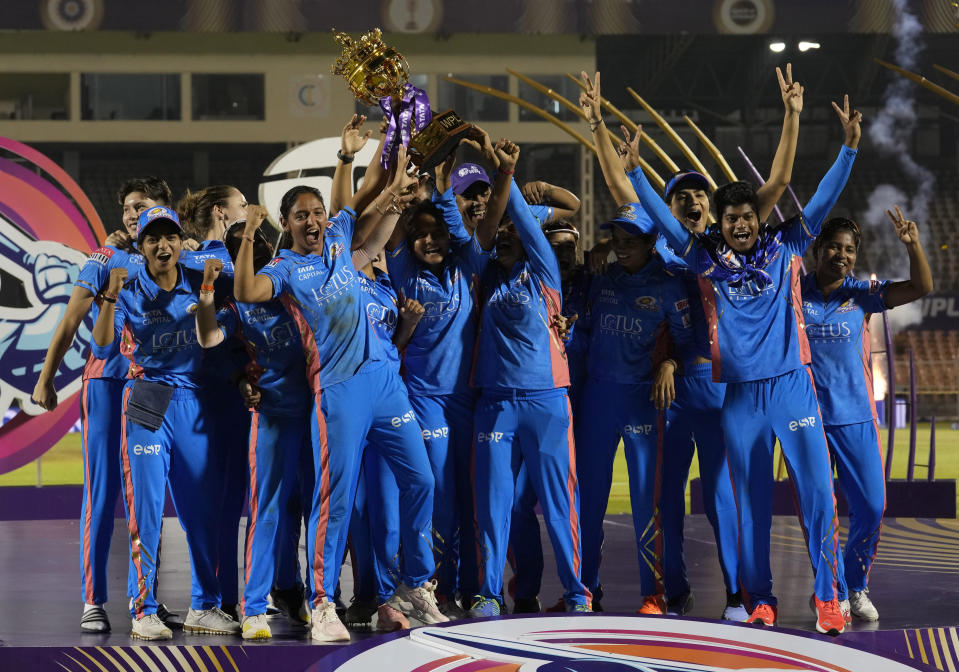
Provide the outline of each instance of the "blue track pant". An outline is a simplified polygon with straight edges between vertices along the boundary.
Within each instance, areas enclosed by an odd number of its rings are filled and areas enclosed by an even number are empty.
[[[120,442],[122,419],[122,393],[125,381],[110,379],[83,379],[81,393],[81,439],[84,477],[81,516],[81,583],[84,603],[103,604],[108,600],[107,581],[107,569],[110,545],[114,529],[114,515],[117,498],[121,491]]]
[[[869,570],[876,555],[885,505],[885,480],[882,454],[877,425],[874,421],[838,426],[827,426],[825,430],[831,455],[835,461],[840,487],[849,505],[849,532],[844,552],[840,557],[840,570],[838,574],[839,600],[848,599],[848,591],[861,591],[867,587]]]
[[[214,427],[213,446],[223,464],[223,494],[221,502],[221,518],[219,527],[217,576],[220,584],[221,599],[224,605],[235,605],[239,602],[238,569],[239,523],[242,516],[249,480],[248,462],[247,458],[250,432],[251,414],[243,403],[237,388],[228,383],[218,382],[204,389],[205,411],[213,420]]]
[[[364,453],[354,498],[349,530],[348,549],[350,555],[353,575],[353,600],[358,601],[371,601],[377,598],[372,523],[370,515],[369,488],[367,482],[367,468],[366,464],[374,452],[367,449]],[[382,514],[395,516],[398,503],[398,489],[391,510],[382,510]],[[381,513],[378,509],[377,516]],[[393,485],[395,489],[395,479]]]
[[[831,465],[810,370],[806,367],[770,379],[727,384],[721,423],[726,444],[727,457],[739,517],[740,581],[750,611],[759,603],[775,605],[770,564],[770,541],[774,443],[779,439],[796,495],[809,555],[815,575],[815,594],[822,601],[835,600],[838,556],[838,522],[835,505]]]
[[[645,596],[662,595],[662,538],[659,505],[661,484],[662,454],[660,438],[663,432],[660,416],[650,400],[651,383],[620,384],[590,379],[580,402],[580,419],[577,425],[578,434],[577,471],[579,475],[583,534],[583,582],[601,599],[600,576],[601,551],[604,537],[603,522],[609,499],[615,455],[621,437],[625,448],[633,520],[636,537],[641,592]]]
[[[311,415],[307,419],[305,445],[300,452],[300,456],[290,491],[284,506],[284,514],[278,523],[277,542],[274,547],[274,568],[273,587],[279,590],[288,590],[295,587],[303,587],[306,581],[302,575],[299,559],[299,546],[301,538],[301,526],[309,523],[314,484],[313,450],[310,441],[310,429]],[[307,558],[306,566],[310,565]]]
[[[422,437],[404,385],[398,374],[387,365],[377,365],[344,381],[323,389],[314,401],[311,430],[315,469],[315,483],[308,535],[308,554],[312,561],[310,591],[314,607],[324,599],[334,595],[345,550],[363,446],[367,441],[386,460],[400,487],[399,509],[404,571],[414,585],[420,585],[432,576],[434,568],[431,540],[431,520],[434,482]]]
[[[545,565],[538,517],[536,513],[537,497],[531,481],[528,475],[526,464],[522,463],[516,477],[511,519],[508,555],[508,561],[514,573],[515,583],[514,599],[529,599],[537,597],[541,588],[542,578]]]
[[[738,593],[738,524],[735,502],[731,485],[720,423],[726,384],[711,381],[711,363],[689,366],[684,374],[675,378],[676,398],[667,411],[667,424],[663,454],[663,490],[660,507],[662,516],[664,581],[667,599],[676,597],[690,591],[683,551],[683,532],[685,512],[685,493],[694,447],[698,457],[704,508],[714,533],[721,568],[727,592]]]
[[[463,594],[472,597],[477,591],[476,539],[471,476],[471,455],[473,432],[473,420],[476,398],[472,392],[430,396],[411,396],[410,401],[421,428],[435,483],[433,511],[433,546],[436,569],[437,593],[450,599],[455,598],[458,588]]]
[[[157,604],[153,590],[157,568],[156,563],[167,480],[180,523],[186,534],[192,570],[191,608],[199,610],[220,606],[220,596],[216,573],[218,526],[223,474],[223,466],[215,451],[211,449],[211,422],[195,390],[176,388],[160,429],[153,431],[125,419],[121,436],[121,457],[124,496],[136,584],[129,592],[133,602],[131,612],[136,618],[156,612]],[[132,385],[131,380],[123,390],[123,408],[125,413]]]
[[[580,579],[581,554],[578,492],[570,407],[565,388],[539,391],[485,391],[477,405],[475,418],[474,479],[481,580],[480,594],[488,598],[500,599],[509,537],[515,480],[521,464],[525,463],[531,482],[544,511],[544,516],[556,558],[559,576],[565,590],[564,599],[571,604],[589,604],[592,597]]]
[[[290,515],[289,503],[298,487],[297,474],[302,452],[310,450],[309,437],[309,417],[286,417],[253,412],[249,437],[249,514],[245,547],[245,582],[243,612],[246,616],[266,613],[268,596],[274,581],[276,549],[282,548],[290,552],[289,544],[284,543],[280,533],[285,530],[282,520]],[[295,519],[298,530],[300,517],[296,514]],[[296,551],[293,547],[293,560],[295,564]]]

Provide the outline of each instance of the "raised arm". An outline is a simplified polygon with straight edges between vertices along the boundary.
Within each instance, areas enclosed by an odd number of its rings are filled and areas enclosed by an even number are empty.
[[[62,319],[57,325],[31,398],[33,402],[48,411],[57,407],[58,399],[54,385],[54,379],[61,363],[69,349],[84,318],[88,313],[94,298],[93,293],[82,287],[74,286]]]
[[[844,144],[836,160],[819,184],[815,193],[803,209],[803,213],[808,229],[808,233],[813,239],[819,232],[823,221],[838,199],[849,177],[857,152],[858,143],[861,136],[861,113],[856,110],[850,110],[848,96],[844,96],[844,106],[841,110],[834,102],[832,104],[838,115],[845,134]]]
[[[214,304],[214,284],[223,268],[223,263],[218,259],[213,258],[205,260],[204,266],[203,280],[200,288],[197,309],[195,317],[198,344],[203,348],[210,348],[220,344],[226,338],[218,325],[216,317],[216,310]]]
[[[534,270],[551,288],[561,291],[562,282],[556,257],[540,225],[531,212],[516,182],[511,179],[520,150],[517,145],[507,140],[500,140],[495,147],[500,161],[500,171],[497,176],[495,186],[504,189],[509,189],[508,200],[506,210],[520,238],[530,264]]]
[[[897,236],[905,247],[909,256],[910,276],[908,280],[890,283],[886,290],[885,301],[887,307],[891,308],[911,302],[923,297],[933,290],[933,280],[932,273],[919,239],[917,223],[905,219],[898,205],[895,208],[895,215],[887,209],[887,214],[894,224]]]
[[[353,253],[361,252],[371,260],[386,246],[392,235],[399,216],[415,197],[418,182],[416,176],[407,172],[408,166],[407,149],[403,145],[398,150],[396,167],[390,185],[378,195],[359,216],[353,239]],[[368,233],[362,243],[357,244],[357,232],[360,220],[373,224],[367,227]]]
[[[264,275],[258,275],[254,274],[253,253],[253,242],[255,233],[267,216],[266,210],[262,205],[250,204],[247,209],[247,219],[241,239],[241,242],[234,265],[234,296],[238,301],[248,303],[261,303],[272,299],[274,290],[272,280]]]
[[[597,71],[592,82],[585,72],[581,72],[585,87],[579,101],[591,130],[599,161],[604,178],[612,196],[619,206],[638,201],[637,195],[629,179],[624,172],[620,159],[615,148],[611,142],[602,118],[600,83],[600,73]]]
[[[103,300],[97,320],[94,326],[93,333],[94,356],[103,358],[114,350],[113,345],[117,337],[116,328],[116,303],[128,275],[126,267],[119,267],[111,270],[107,288],[102,295]]]
[[[399,307],[399,317],[397,326],[394,332],[393,343],[399,352],[403,352],[409,343],[415,330],[417,325],[425,312],[424,308],[416,299],[406,298]]]
[[[455,153],[452,153],[446,160],[437,166],[435,189],[433,195],[433,201],[443,214],[453,244],[458,245],[469,243],[471,239],[471,235],[467,230],[450,184],[451,176],[455,162]]]
[[[534,181],[525,183],[520,190],[529,205],[547,205],[550,209],[550,216],[542,221],[544,223],[574,216],[579,211],[581,203],[579,198],[571,192],[563,188],[548,183],[544,181]]]
[[[759,209],[759,221],[764,222],[771,213],[790,182],[795,157],[798,138],[799,118],[803,104],[804,87],[792,80],[791,63],[787,63],[785,77],[778,66],[776,72],[785,109],[785,113],[780,141],[767,180],[756,192]]]
[[[361,133],[360,129],[367,118],[363,115],[354,114],[341,133],[341,147],[337,155],[337,162],[333,178],[333,182],[328,210],[331,216],[336,214],[345,204],[349,203],[353,195],[352,172],[352,163],[355,155],[364,147],[372,132],[368,130],[365,134]]]

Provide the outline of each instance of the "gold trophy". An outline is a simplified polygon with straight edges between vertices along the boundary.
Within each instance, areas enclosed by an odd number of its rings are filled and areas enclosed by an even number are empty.
[[[465,122],[451,109],[434,116],[426,92],[409,83],[409,67],[404,56],[383,42],[381,29],[376,28],[355,40],[345,33],[334,30],[334,38],[343,50],[331,69],[333,74],[343,76],[355,98],[369,105],[380,105],[389,124],[386,141],[381,159],[382,166],[388,168],[394,160],[399,144],[408,146],[410,159],[422,171],[427,171],[444,160],[457,146],[462,138],[469,136],[474,128]]]

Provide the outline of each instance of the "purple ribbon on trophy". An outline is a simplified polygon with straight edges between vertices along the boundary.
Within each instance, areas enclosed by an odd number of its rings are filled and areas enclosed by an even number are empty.
[[[384,147],[380,161],[382,166],[388,169],[395,159],[400,144],[408,146],[410,142],[412,135],[424,129],[432,119],[432,112],[427,94],[424,90],[418,88],[407,82],[403,87],[402,94],[396,106],[392,97],[387,96],[380,99],[379,104],[389,124]]]

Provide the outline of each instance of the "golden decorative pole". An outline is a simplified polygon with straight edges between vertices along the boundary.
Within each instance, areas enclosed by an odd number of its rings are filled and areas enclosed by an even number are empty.
[[[715,145],[687,115],[684,115],[684,120],[693,131],[702,144],[706,147],[712,157],[722,170],[728,181],[735,181],[738,179],[726,160]]]
[[[711,189],[715,190],[717,187],[716,183],[706,170],[704,166],[688,146],[664,118],[630,87],[626,89],[633,97],[646,111],[651,116],[653,120],[667,135],[670,139],[683,153],[692,164],[693,168],[704,175],[709,182]]]
[[[956,94],[928,80],[924,77],[879,59],[874,59],[876,63],[901,75],[911,80],[957,105],[959,105],[959,95]]]
[[[592,142],[574,130],[567,124],[563,122],[548,112],[528,102],[510,94],[484,85],[479,85],[452,77],[444,77],[446,81],[516,104],[557,126],[572,137],[595,153],[596,149]]]
[[[647,134],[643,134],[640,141],[647,144],[654,153],[664,164],[670,172],[675,172],[679,170],[678,166],[654,140]],[[601,106],[615,116],[631,133],[635,133],[638,128],[637,124],[631,120],[607,99],[601,96]],[[585,90],[585,86],[581,80],[566,72],[567,77],[576,83],[580,88]]]
[[[935,64],[934,63],[933,68],[954,79],[959,80],[959,73],[939,65]]]

